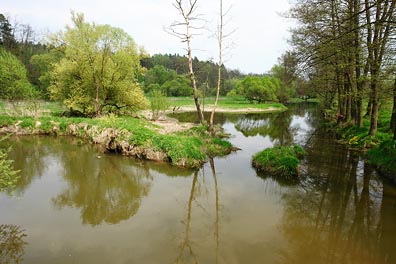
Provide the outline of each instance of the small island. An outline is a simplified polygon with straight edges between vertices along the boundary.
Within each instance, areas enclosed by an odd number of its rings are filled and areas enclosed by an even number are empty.
[[[305,150],[301,146],[297,145],[291,146],[277,146],[272,148],[268,148],[254,155],[252,163],[253,167],[258,171],[268,173],[275,176],[290,177],[294,177],[298,175],[298,168],[300,163],[300,159],[304,158]]]

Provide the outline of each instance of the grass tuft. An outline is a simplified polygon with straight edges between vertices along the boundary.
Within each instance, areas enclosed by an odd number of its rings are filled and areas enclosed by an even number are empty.
[[[293,177],[298,175],[298,171],[299,161],[305,154],[305,150],[301,146],[297,145],[291,146],[279,146],[271,148],[266,149],[260,152],[253,156],[253,162],[252,160],[253,167],[255,167],[257,171],[261,171],[269,173],[275,176]]]

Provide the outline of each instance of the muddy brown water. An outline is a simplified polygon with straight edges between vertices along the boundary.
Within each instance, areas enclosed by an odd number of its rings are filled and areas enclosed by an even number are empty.
[[[383,181],[358,153],[349,151],[329,138],[322,128],[316,107],[311,105],[298,105],[281,114],[246,114],[218,115],[218,121],[231,136],[231,142],[242,150],[223,158],[214,159],[198,171],[180,169],[163,164],[141,161],[115,155],[102,154],[90,145],[80,145],[77,139],[42,137],[19,137],[7,141],[14,146],[9,156],[14,159],[16,168],[21,169],[21,178],[14,192],[0,192],[0,263],[241,263],[396,263],[396,190],[394,185]],[[306,147],[308,154],[302,165],[303,172],[297,180],[290,181],[257,174],[251,166],[251,156],[262,149],[276,145],[285,145],[298,142]],[[191,121],[194,115],[179,114],[179,120]]]

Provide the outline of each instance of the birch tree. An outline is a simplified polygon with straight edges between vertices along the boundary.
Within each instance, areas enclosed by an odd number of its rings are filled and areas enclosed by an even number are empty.
[[[192,37],[197,34],[192,31],[202,29],[202,26],[195,26],[196,22],[203,21],[197,13],[197,4],[198,0],[175,0],[173,5],[178,11],[181,17],[182,18],[178,21],[173,22],[167,30],[167,32],[180,39],[184,43],[186,44],[186,48],[188,60],[189,75],[193,92],[193,96],[196,109],[200,123],[203,124],[205,123],[204,117],[199,101],[199,94],[196,81],[193,65],[193,61],[191,43]]]

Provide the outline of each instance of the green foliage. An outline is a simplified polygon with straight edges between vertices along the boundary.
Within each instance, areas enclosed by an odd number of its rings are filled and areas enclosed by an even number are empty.
[[[31,57],[30,62],[34,70],[38,76],[38,80],[37,87],[41,94],[42,98],[49,99],[49,93],[48,89],[51,83],[52,77],[52,72],[55,64],[59,62],[63,57],[64,53],[62,47],[52,49],[48,52],[40,54],[36,54]]]
[[[236,78],[231,78],[233,79],[228,79],[221,83],[223,84],[223,85],[220,90],[220,95],[222,96],[229,95],[227,94],[233,91],[236,91],[237,84],[240,82],[240,79]]]
[[[20,177],[19,175],[19,171],[15,170],[14,169],[12,165],[13,161],[8,158],[8,153],[10,150],[10,148],[6,149],[1,148],[0,151],[0,192],[6,189],[11,188],[15,186]],[[4,136],[0,141],[4,140],[5,138]]]
[[[53,81],[49,89],[53,99],[63,101],[66,106],[71,109],[76,109],[87,115],[98,116],[102,114],[116,110],[124,109],[135,111],[146,107],[147,101],[142,90],[139,86],[137,78],[142,71],[140,64],[141,54],[132,38],[122,30],[108,25],[98,25],[85,22],[82,14],[72,14],[74,27],[67,27],[66,31],[58,36],[65,47],[65,56],[54,67],[52,74]]]
[[[188,76],[184,74],[183,75],[177,74],[175,70],[167,69],[161,65],[156,65],[151,69],[147,71],[145,75],[144,88],[145,92],[149,93],[154,90],[159,90],[167,96],[190,96],[193,92],[191,86],[190,80]]]
[[[237,93],[243,96],[251,102],[256,102],[260,103],[265,102],[277,102],[276,93],[279,88],[280,84],[278,79],[274,77],[270,77],[266,76],[262,77],[254,76],[248,76],[241,81],[237,86]]]
[[[151,57],[148,57],[142,60],[142,65],[150,70],[157,66],[161,66],[169,73],[176,74],[179,76],[186,76],[188,81],[188,58],[185,56],[181,56],[177,54],[156,54]],[[201,61],[194,57],[193,66],[198,87],[205,88],[205,95],[215,95],[217,84],[217,77],[218,65],[211,61]],[[245,76],[237,70],[231,70],[227,69],[223,66],[221,70],[223,79],[223,84],[220,88],[220,95],[226,95],[231,90],[235,88],[236,80],[238,80]],[[189,94],[183,93],[185,97],[192,94],[191,84],[189,82],[189,89],[185,91],[190,93]],[[146,77],[145,86],[145,90],[148,86],[147,79]],[[161,87],[163,82],[158,81]],[[173,94],[172,96],[181,96],[179,95]],[[207,90],[206,82],[209,85]],[[227,82],[229,80],[235,80],[235,81]],[[167,80],[173,80],[173,78]]]
[[[15,102],[33,96],[35,92],[32,86],[29,82],[27,78],[27,73],[25,67],[14,55],[0,47],[0,98],[9,100]]]
[[[163,112],[168,109],[170,105],[169,102],[168,98],[160,91],[158,90],[152,90],[148,97],[150,102],[150,106],[152,114],[152,118],[153,120],[157,120],[162,112]]]
[[[169,80],[163,84],[162,89],[170,96],[177,96],[175,97],[182,96],[189,96],[193,94],[193,91],[191,87],[191,83],[190,80],[187,75],[177,75],[174,79],[170,80]]]
[[[304,81],[298,77],[297,72],[297,68],[298,62],[296,54],[294,52],[286,51],[279,59],[278,57],[279,64],[273,66],[270,73],[280,81],[279,89],[275,92],[278,99],[280,103],[288,103],[291,97],[296,96],[297,92],[298,84]],[[301,92],[300,95],[304,95]]]
[[[222,156],[228,153],[232,150],[231,144],[225,140],[217,138],[212,138],[207,132],[207,127],[201,126],[195,127],[183,133],[169,134],[161,134],[156,131],[156,126],[146,120],[134,118],[126,116],[120,117],[110,114],[108,116],[94,119],[86,118],[76,118],[56,117],[52,116],[35,118],[29,117],[18,117],[0,116],[0,126],[16,126],[16,123],[28,133],[50,134],[69,135],[68,128],[71,125],[76,125],[81,130],[75,135],[85,139],[92,140],[83,127],[88,129],[94,126],[100,131],[106,128],[113,128],[117,130],[119,135],[127,135],[127,137],[123,137],[116,140],[124,140],[133,146],[141,149],[159,151],[165,154],[169,159],[172,164],[193,168],[198,168],[203,164],[207,156]]]
[[[273,175],[280,176],[290,177],[298,175],[298,169],[299,161],[305,154],[304,150],[301,146],[295,145],[293,146],[279,146],[271,148],[266,149],[260,152],[253,156],[253,160],[252,164],[258,171],[262,171]]]
[[[0,14],[0,47],[2,47],[6,49],[7,50],[11,50],[15,49],[17,43],[14,37],[12,25],[11,24],[6,17],[2,14]]]
[[[146,93],[151,91],[150,86],[154,84],[159,86],[160,87],[166,82],[170,80],[174,79],[177,74],[174,70],[167,70],[164,66],[160,65],[155,65],[155,66],[147,71],[146,70],[144,81],[144,89]]]
[[[389,140],[384,140],[380,145],[379,147],[375,148],[369,150],[367,154],[370,162],[380,168],[381,172],[382,172],[388,175],[392,175],[393,179],[396,171],[396,150],[395,146],[396,142],[391,139],[387,139]]]

